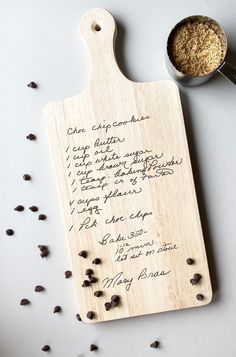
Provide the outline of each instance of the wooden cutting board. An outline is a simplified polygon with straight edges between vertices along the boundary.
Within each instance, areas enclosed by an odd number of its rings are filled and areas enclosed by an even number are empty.
[[[76,96],[48,104],[45,111],[47,127],[65,223],[65,227],[72,264],[73,277],[82,320],[89,323],[205,305],[211,301],[212,292],[188,148],[178,87],[170,80],[146,83],[133,82],[124,77],[117,65],[114,54],[114,43],[116,28],[114,18],[105,9],[91,9],[83,15],[81,21],[81,33],[88,46],[92,63],[92,71],[90,81],[82,93]],[[85,274],[86,269],[92,269],[98,281],[82,288],[83,281],[89,279]],[[111,295],[118,295],[121,299],[119,305],[107,311],[103,304],[111,301]],[[201,280],[190,282],[196,272],[201,275]],[[88,311],[95,312],[92,321],[86,316]],[[78,254],[83,250],[87,252],[87,259]],[[98,297],[94,296],[94,291],[102,291],[102,296]],[[91,263],[96,258],[102,259],[100,264]],[[186,261],[189,257],[195,261],[190,266]],[[195,298],[199,293],[202,300]]]

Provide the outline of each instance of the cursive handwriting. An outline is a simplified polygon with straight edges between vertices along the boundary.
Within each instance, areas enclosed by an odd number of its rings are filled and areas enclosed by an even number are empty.
[[[128,168],[126,163],[126,159],[125,161],[119,161],[118,163],[110,164],[106,164],[103,162],[101,166],[97,169],[97,171],[101,171],[108,170],[122,166],[123,167],[127,169]]]
[[[125,124],[133,123],[137,123],[151,118],[148,116],[143,116],[139,118],[135,118],[135,117],[133,114],[130,120],[118,121],[114,121],[114,122],[110,124],[111,123],[106,123],[105,120],[103,122],[105,123],[102,123],[96,124],[92,126],[92,130],[105,130],[106,134],[112,127],[119,127],[127,125]]]
[[[103,197],[104,201],[104,203],[106,203],[108,199],[113,198],[114,198],[130,195],[134,194],[138,194],[142,192],[142,188],[140,186],[140,188],[136,190],[137,189],[127,190],[129,191],[124,191],[122,192],[117,189],[113,190],[115,191],[111,190],[107,195],[106,193]]]
[[[138,280],[141,280],[150,278],[154,278],[162,276],[168,275],[171,271],[158,270],[154,272],[148,272],[147,268],[145,267],[140,273],[138,277]]]
[[[77,127],[71,128],[71,127],[67,129],[67,135],[71,135],[76,134],[84,133],[87,131],[83,128],[79,129]]]
[[[115,276],[110,278],[108,277],[107,277],[102,280],[103,288],[115,287],[116,285],[119,286],[120,284],[124,284],[127,291],[129,291],[130,288],[133,281],[133,278],[125,278],[123,272],[120,272],[115,275]]]
[[[105,245],[114,243],[118,243],[133,239],[147,233],[147,231],[142,230],[144,229],[138,229],[140,230],[132,231],[127,235],[123,235],[120,233],[116,236],[113,238],[112,238],[110,233],[106,233],[99,242],[101,245]],[[119,252],[119,248],[118,248],[115,254]]]
[[[99,205],[96,205],[92,207],[85,207],[81,210],[79,211],[78,209],[77,213],[80,214],[88,212],[91,216],[94,213],[98,215],[99,215],[102,210],[102,209],[97,206]]]
[[[131,287],[134,280],[138,280],[137,281],[146,279],[153,278],[163,277],[167,275],[172,271],[170,270],[166,271],[164,270],[160,270],[150,271],[145,267],[141,270],[142,271],[136,275],[138,276],[128,277],[124,276],[124,272],[122,271],[118,273],[112,277],[106,277],[102,280],[102,284],[103,288],[114,288],[115,286],[124,285],[126,290],[129,291]]]
[[[84,227],[86,230],[94,227],[97,227],[97,221],[96,219],[92,221],[91,217],[87,217],[80,225],[79,230],[80,232]]]
[[[136,214],[132,213],[130,216],[130,219],[137,219],[141,218],[142,220],[143,222],[144,220],[144,219],[150,215],[154,214],[151,212],[142,212],[140,209]]]
[[[114,144],[120,142],[124,142],[125,140],[125,138],[122,138],[122,139],[116,136],[113,136],[108,138],[104,141],[100,141],[102,140],[99,138],[96,139],[94,143],[94,147],[96,147],[104,145],[109,145]]]

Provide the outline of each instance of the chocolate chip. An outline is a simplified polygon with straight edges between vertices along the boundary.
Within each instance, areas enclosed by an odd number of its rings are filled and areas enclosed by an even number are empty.
[[[101,263],[101,259],[100,258],[96,258],[91,262],[96,265],[97,265]]]
[[[111,301],[112,307],[117,307],[119,305],[120,301],[120,296],[118,295],[114,295],[111,297]]]
[[[88,280],[84,280],[82,286],[82,287],[86,287],[90,286],[90,281]]]
[[[193,278],[191,280],[190,278],[190,282],[193,286],[194,285],[198,283],[198,280]]]
[[[188,258],[186,261],[187,264],[190,265],[194,264],[194,260],[192,258]]]
[[[11,229],[7,229],[6,232],[7,235],[10,236],[14,235],[14,231]]]
[[[28,84],[26,85],[30,88],[36,89],[38,86],[36,83],[32,81],[33,82],[31,82]]]
[[[112,304],[109,302],[107,302],[103,305],[105,306],[105,310],[108,311],[112,308]]]
[[[86,316],[88,317],[86,318],[89,318],[91,320],[95,318],[95,313],[93,311],[89,311]]]
[[[102,291],[95,291],[94,294],[95,297],[99,297],[102,296],[103,292],[102,294]]]
[[[41,252],[49,250],[47,249],[49,248],[45,245],[38,245],[38,249],[39,248]]]
[[[23,177],[24,180],[27,181],[31,180],[31,176],[28,174],[24,174]]]
[[[22,305],[22,306],[30,304],[30,301],[27,299],[25,298],[20,301],[20,305]]]
[[[42,286],[38,285],[36,286],[34,291],[37,292],[41,292],[45,290],[46,289]]]
[[[78,321],[82,321],[80,314],[76,314],[76,317]]]
[[[111,301],[114,302],[119,302],[120,300],[120,296],[118,295],[114,295],[111,297]]]
[[[94,351],[99,349],[98,348],[96,345],[92,344],[90,346],[90,351]]]
[[[120,302],[118,301],[111,301],[112,307],[117,307],[118,306]]]
[[[158,342],[160,341],[155,341],[149,345],[151,346],[149,347],[155,348],[159,348],[160,343]]]
[[[33,212],[37,212],[38,211],[38,207],[36,206],[32,206],[28,208]]]
[[[66,273],[64,273],[65,275],[66,280],[67,279],[71,277],[72,277],[72,272],[68,270],[64,272]]]
[[[91,283],[95,283],[99,280],[97,278],[93,276],[89,276],[89,282]]]
[[[40,254],[41,257],[44,258],[48,256],[49,254],[49,250],[43,250]]]
[[[19,205],[15,207],[14,210],[20,212],[24,210],[24,207],[21,205]]]
[[[195,278],[198,282],[202,277],[201,274],[197,273],[195,274],[194,275],[194,280]]]
[[[197,284],[200,280],[202,276],[200,275],[202,274],[196,273],[192,279],[190,279],[191,284],[193,285]]]
[[[48,217],[44,214],[40,214],[38,217],[38,220],[46,220],[47,218]]]
[[[94,273],[92,269],[87,269],[85,273],[85,275],[93,275],[93,273]]]
[[[50,350],[50,346],[49,345],[45,345],[40,349],[43,351],[49,351]]]
[[[61,306],[55,306],[53,312],[54,313],[58,313],[62,311],[62,310]]]
[[[40,256],[43,258],[47,257],[50,253],[48,247],[44,245],[38,245],[38,247],[40,250],[41,251]]]
[[[87,251],[83,250],[79,252],[78,255],[84,258],[87,258],[87,253],[88,255]]]
[[[36,135],[35,135],[31,133],[32,134],[28,134],[26,137],[27,139],[33,141],[31,140],[36,140]]]
[[[204,298],[203,294],[197,294],[196,297],[197,300],[202,301]]]

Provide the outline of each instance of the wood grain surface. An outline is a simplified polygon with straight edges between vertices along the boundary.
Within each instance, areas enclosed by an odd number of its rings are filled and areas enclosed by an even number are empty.
[[[81,33],[89,48],[92,68],[90,81],[82,93],[73,97],[48,104],[45,110],[45,115],[50,144],[65,224],[65,233],[71,257],[74,283],[82,320],[88,322],[96,322],[205,305],[211,301],[212,292],[188,148],[178,88],[174,82],[167,80],[148,83],[139,83],[128,80],[119,70],[114,55],[114,44],[116,29],[114,18],[105,9],[93,9],[83,14],[80,25]],[[93,270],[93,274],[98,280],[87,287],[82,287],[83,281],[88,279],[84,272],[89,268]],[[104,304],[111,301],[111,295],[120,295],[120,304],[106,312]],[[202,278],[193,284],[189,282],[197,272]],[[86,316],[88,311],[95,312],[92,321]],[[84,249],[87,253],[87,258],[83,258],[78,253]],[[98,290],[103,292],[102,296],[96,298],[93,293]],[[189,266],[186,262],[186,258],[192,258],[195,263]],[[95,258],[101,258],[101,264],[92,264]],[[202,294],[203,300],[196,299],[196,294]]]

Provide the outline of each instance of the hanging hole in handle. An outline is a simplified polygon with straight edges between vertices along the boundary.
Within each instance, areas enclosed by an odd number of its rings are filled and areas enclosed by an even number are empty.
[[[93,28],[93,31],[97,32],[101,31],[101,26],[98,24],[94,24],[92,28]]]

